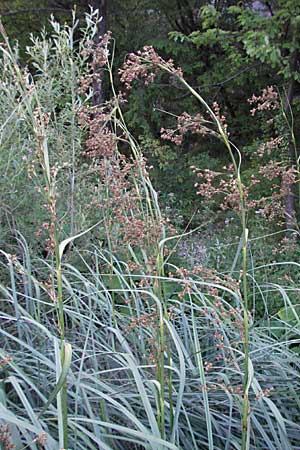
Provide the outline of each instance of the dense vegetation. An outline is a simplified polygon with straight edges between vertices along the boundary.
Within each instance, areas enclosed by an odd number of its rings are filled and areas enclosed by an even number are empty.
[[[30,7],[23,0],[0,1],[0,53],[0,147],[1,151],[0,230],[1,347],[0,352],[0,449],[49,449],[148,449],[271,450],[300,448],[299,224],[300,218],[298,131],[299,112],[300,8],[299,0],[257,1],[93,1],[90,9],[87,1],[80,0],[74,12],[70,0],[44,0]]]

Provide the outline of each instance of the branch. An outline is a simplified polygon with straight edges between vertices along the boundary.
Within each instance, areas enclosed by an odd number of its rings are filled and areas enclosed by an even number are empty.
[[[209,88],[216,88],[220,87],[221,88],[226,84],[234,79],[238,77],[243,73],[249,71],[254,68],[258,66],[261,66],[261,62],[258,62],[253,64],[246,67],[245,67],[234,74],[220,82],[202,85],[190,85],[197,91],[201,91],[202,89]],[[176,97],[172,100],[178,100],[186,97],[190,95],[190,93],[188,92],[179,97]],[[160,87],[165,87],[170,86],[170,84],[160,83],[156,84]],[[184,90],[185,88],[184,87],[176,86],[176,88],[180,90],[180,89]]]
[[[0,13],[0,17],[6,17],[13,16],[21,14],[36,13],[58,12],[61,12],[70,13],[71,9],[61,8],[31,8],[29,9],[21,9],[13,11],[9,11]]]

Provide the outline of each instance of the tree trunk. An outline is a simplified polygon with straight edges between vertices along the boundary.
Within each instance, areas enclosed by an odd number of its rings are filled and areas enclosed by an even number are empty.
[[[99,14],[102,18],[101,22],[100,22],[98,27],[98,31],[94,39],[96,45],[100,42],[101,38],[107,31],[108,4],[107,0],[92,0],[90,3],[93,8],[99,10]],[[93,86],[94,95],[93,96],[93,101],[94,105],[99,105],[103,103],[105,96],[103,85],[103,69],[99,68],[98,71],[99,75],[98,79],[94,81]]]
[[[88,3],[95,9],[99,9],[99,13],[102,18],[101,23],[100,21],[99,26],[98,33],[96,38],[99,42],[100,37],[107,32],[107,28],[108,4],[107,0],[93,0]]]

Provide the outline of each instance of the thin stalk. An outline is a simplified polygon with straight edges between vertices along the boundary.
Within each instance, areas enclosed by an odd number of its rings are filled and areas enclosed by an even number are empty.
[[[50,208],[53,225],[53,232],[55,248],[55,252],[57,287],[58,317],[58,325],[61,338],[61,362],[63,367],[65,356],[64,344],[65,330],[63,303],[61,260],[59,253],[59,236],[56,221],[56,213],[52,208],[55,197],[55,181],[52,180],[51,175],[48,150],[47,145],[46,131],[42,123],[38,124],[32,109],[32,106],[24,85],[24,81],[21,72],[15,59],[4,28],[0,20],[0,31],[5,41],[8,50],[1,49],[9,56],[11,63],[11,67],[15,74],[19,84],[19,89],[25,105],[37,144],[38,150],[38,155],[43,173],[47,195],[47,200]],[[65,382],[60,393],[61,406],[63,413],[63,439],[64,447],[68,448],[67,413],[67,387]],[[34,93],[38,106],[40,106],[39,100],[36,93]]]
[[[291,141],[291,145],[293,146],[293,150],[294,154],[291,159],[292,159],[291,163],[293,163],[294,162],[296,166],[296,170],[298,178],[299,178],[300,174],[300,156],[298,155],[298,151],[296,139],[294,131],[294,118],[292,108],[289,102],[287,102],[287,105],[285,109],[283,106],[281,101],[282,109],[282,113],[285,120],[290,133]],[[300,220],[300,178],[295,182],[298,193],[298,203],[295,211],[297,220],[296,221],[297,228],[298,228]],[[287,115],[287,111],[289,111],[291,116],[291,124],[288,119]]]
[[[159,397],[159,407],[158,420],[161,436],[163,439],[165,436],[165,405],[164,401],[165,381],[165,350],[167,350],[167,359],[168,357],[169,367],[171,363],[171,349],[169,344],[167,345],[167,349],[165,349],[165,334],[166,332],[163,317],[160,317],[158,336],[158,340],[159,346],[158,350],[157,373],[157,378],[160,384]],[[161,281],[164,276],[164,262],[163,247],[158,244],[157,249],[157,256],[156,265],[158,277],[155,282],[153,290],[156,296],[160,299],[164,312],[164,318],[168,320],[168,315],[165,303],[165,298]],[[116,102],[116,106],[120,119],[120,126],[122,127],[128,138],[131,149],[136,160],[139,160],[140,153],[138,147],[127,129],[123,114],[119,104],[117,95],[115,90],[112,69],[112,63],[108,62],[108,69],[110,80],[111,89]],[[146,200],[149,211],[149,215],[155,220],[160,220],[161,216],[160,212],[153,197],[151,189],[149,190],[150,181],[146,179],[144,174],[141,170],[141,176],[146,194]],[[168,369],[168,394],[170,409],[171,430],[172,429],[174,414],[173,410],[172,389],[172,377],[171,370]],[[139,193],[139,187],[136,185],[137,192]]]
[[[160,431],[161,437],[164,438],[165,436],[165,416],[164,393],[165,383],[164,358],[165,334],[163,317],[160,317],[159,332],[158,338],[159,338],[158,364],[157,377],[160,385],[159,396],[159,404],[158,423]]]
[[[65,321],[64,316],[63,293],[62,270],[61,262],[61,258],[59,250],[59,240],[57,230],[55,230],[55,239],[56,268],[57,290],[58,314],[58,321],[59,329],[61,340],[61,366],[64,367],[65,357]],[[61,388],[60,395],[57,400],[60,402],[62,411],[63,429],[63,442],[64,448],[68,448],[68,418],[67,395],[67,385],[66,380]]]
[[[174,408],[172,392],[173,391],[173,387],[172,382],[173,384],[172,375],[172,370],[168,368],[168,397],[169,401],[170,419],[170,430],[173,430],[174,424]],[[171,367],[172,358],[171,355],[171,347],[170,342],[168,339],[167,345],[167,349],[168,367]]]
[[[249,374],[249,341],[248,292],[247,269],[247,250],[248,232],[246,216],[246,208],[243,185],[242,183],[240,171],[241,161],[241,155],[238,149],[235,148],[238,153],[239,159],[238,164],[232,150],[232,145],[229,140],[228,137],[221,124],[214,112],[203,98],[182,77],[177,75],[177,76],[180,81],[190,92],[206,109],[214,121],[218,129],[219,134],[229,153],[234,168],[240,200],[242,235],[242,240],[243,244],[242,249],[242,262],[243,310],[243,319],[244,337],[243,341],[244,355],[244,371],[243,394],[242,421],[241,419],[242,437],[242,441],[241,450],[245,450],[248,448],[249,426],[249,399],[248,394],[250,385]],[[172,74],[172,71],[167,67],[162,64],[157,64],[161,69]]]
[[[70,232],[71,236],[75,234],[75,222],[74,218],[75,212],[75,180],[76,166],[75,168],[76,163],[75,138],[76,134],[75,133],[76,127],[75,123],[76,105],[75,84],[76,86],[76,76],[74,72],[74,66],[72,60],[70,62],[72,69],[71,93],[72,97],[72,105],[71,128],[72,139],[71,152],[71,162],[72,166],[70,170]]]
[[[209,450],[213,450],[214,446],[213,439],[212,427],[212,423],[208,396],[207,387],[204,368],[203,363],[202,354],[198,332],[196,325],[194,309],[191,296],[190,297],[191,314],[192,326],[194,342],[194,347],[197,366],[200,380],[202,385],[205,415],[208,440]]]

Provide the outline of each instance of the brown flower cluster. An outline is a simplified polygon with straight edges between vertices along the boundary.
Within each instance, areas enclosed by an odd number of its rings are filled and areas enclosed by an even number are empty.
[[[152,327],[156,327],[158,323],[158,314],[155,310],[155,312],[149,314],[149,313],[142,314],[140,317],[132,317],[130,321],[130,324],[127,329],[127,332],[129,332],[140,327],[144,327],[147,328]]]
[[[200,135],[204,136],[212,132],[208,127],[204,125],[207,121],[206,122],[201,114],[198,114],[194,117],[190,116],[187,112],[185,112],[179,116],[178,115],[177,122],[177,129],[169,129],[161,128],[160,133],[161,131],[161,138],[167,140],[171,141],[177,145],[181,145],[183,141],[184,136],[189,132]]]
[[[224,172],[217,172],[207,169],[199,169],[193,166],[191,168],[198,178],[204,181],[201,183],[197,182],[193,185],[197,188],[197,195],[200,195],[208,199],[212,199],[215,195],[221,195],[222,197],[219,206],[222,210],[234,209],[235,210],[240,211],[241,207],[241,199],[236,178],[234,176],[233,165],[223,167]],[[243,190],[244,198],[248,199],[248,189],[243,185]]]
[[[202,317],[212,334],[211,338],[213,342],[213,350],[204,364],[206,373],[209,373],[215,369],[226,366],[232,365],[239,371],[238,365],[234,355],[235,350],[243,345],[244,333],[243,308],[235,307],[223,299],[224,295],[223,286],[241,295],[239,289],[240,285],[239,280],[235,280],[229,275],[219,275],[216,270],[207,268],[200,265],[195,267],[191,272],[184,268],[179,268],[177,273],[180,278],[179,283],[182,287],[182,291],[179,295],[179,299],[188,292],[192,295],[195,277],[196,276],[208,284],[202,288],[206,291],[206,295],[210,297],[211,305],[207,304],[201,309],[199,321]],[[230,392],[240,394],[234,389]],[[249,320],[253,319],[249,311]],[[227,333],[230,328],[232,333]],[[227,331],[225,335],[224,331],[225,327]]]
[[[293,252],[297,247],[298,243],[298,238],[297,234],[292,234],[294,235],[286,236],[272,249],[272,254],[275,255],[286,255]],[[292,280],[288,274],[287,273],[284,277],[285,280],[291,282]]]
[[[224,274],[223,273],[222,278],[215,269],[208,268],[202,265],[198,265],[193,268],[192,273],[193,275],[197,275],[200,276],[203,281],[214,283],[216,283],[224,286],[231,290],[236,291],[240,290],[239,289],[239,282],[235,279],[230,276],[231,275]],[[218,292],[214,292],[213,295],[218,295]]]
[[[235,385],[231,384],[227,384],[223,382],[222,383],[222,379],[218,379],[219,383],[217,384],[213,383],[206,387],[206,391],[217,391],[221,390],[227,393],[238,395],[240,396],[243,395],[244,390],[242,384],[237,384]]]
[[[147,346],[145,349],[145,353],[143,356],[147,364],[154,364],[156,367],[159,353],[159,346],[156,337],[157,330],[159,325],[159,316],[156,310],[152,312],[143,314],[139,317],[131,317],[129,325],[125,328],[125,332],[129,334],[142,328],[146,328],[147,330],[152,332],[147,339]]]
[[[45,447],[45,446],[47,443],[48,437],[46,433],[45,432],[41,432],[34,440],[34,442],[39,444],[40,446]]]
[[[87,67],[87,73],[79,80],[78,94],[86,94],[89,90],[96,83],[101,83],[102,74],[103,68],[107,65],[109,54],[108,48],[111,40],[111,32],[109,32],[100,37],[98,44],[93,40],[89,40],[84,43],[84,46],[80,53],[86,63]]]
[[[161,57],[157,53],[152,46],[144,46],[142,51],[138,51],[137,53],[130,53],[126,59],[123,68],[119,70],[121,82],[124,83],[127,90],[131,90],[133,81],[139,79],[143,80],[144,84],[147,85],[153,82],[160,69],[164,69],[172,75],[182,77],[182,72],[181,68],[176,68],[172,59],[166,61]]]
[[[235,292],[239,292],[239,282],[231,277],[230,275],[226,275],[220,276],[215,269],[208,268],[202,265],[196,265],[190,272],[187,268],[181,267],[177,268],[176,272],[179,278],[178,282],[182,287],[182,291],[177,295],[181,300],[185,294],[192,292],[194,284],[193,277],[198,276],[203,281],[209,284],[217,284],[225,287]],[[214,297],[218,297],[219,291],[217,287],[208,285],[206,290],[208,295],[210,295]],[[180,281],[184,279],[184,282]]]
[[[252,175],[249,181],[249,186],[243,185],[243,193],[246,206],[248,210],[254,210],[256,214],[261,216],[269,221],[275,221],[279,224],[285,219],[285,200],[291,189],[291,186],[294,186],[298,179],[297,170],[293,167],[288,167],[281,163],[272,160],[260,167],[258,176]],[[207,169],[199,169],[194,166],[190,167],[199,179],[204,181],[200,182],[197,181],[194,185],[197,189],[197,194],[209,200],[216,198],[218,205],[221,210],[233,210],[240,211],[241,207],[241,201],[236,179],[234,175],[232,165],[223,167],[224,172],[218,172]],[[256,185],[261,183],[266,180],[270,182],[274,181],[271,187],[271,192],[269,196],[264,196],[257,198],[250,196],[251,188]],[[279,139],[273,144],[278,146]]]
[[[284,142],[284,138],[281,136],[279,136],[275,138],[272,138],[268,141],[264,143],[261,144],[258,148],[257,152],[254,153],[261,158],[265,156],[270,156],[272,152],[272,150],[276,149],[277,150],[281,147]]]
[[[127,253],[128,245],[143,248],[148,255],[149,259],[154,247],[156,248],[166,222],[145,211],[145,195],[147,195],[142,179],[148,179],[146,163],[143,157],[137,158],[131,158],[128,154],[132,150],[127,147],[127,157],[119,151],[118,144],[125,150],[128,141],[128,137],[119,118],[119,105],[125,101],[124,96],[120,95],[101,105],[91,106],[87,104],[80,108],[78,115],[79,125],[85,129],[87,134],[83,156],[91,160],[91,173],[98,175],[92,202],[94,206],[100,209],[103,215],[107,235],[113,251]],[[153,80],[154,72],[162,65],[175,74],[176,70],[171,60],[166,62],[156,53],[152,47],[145,47],[141,52],[129,55],[128,59],[120,73],[123,82],[127,83],[127,88],[135,78],[141,77],[147,83]],[[88,75],[86,80],[81,80],[81,92],[85,93],[92,86],[100,67],[101,71],[107,62],[108,48],[110,37],[110,33],[101,38],[96,50],[92,42],[88,42],[82,52],[83,58],[89,61],[88,66]]]
[[[92,171],[100,176],[97,182],[97,196],[93,195],[92,205],[102,210],[105,221],[106,232],[109,237],[113,251],[122,251],[130,245],[134,247],[139,246],[145,250],[157,245],[165,222],[146,214],[143,209],[145,190],[140,180],[148,177],[146,162],[143,157],[136,159],[121,154],[118,149],[118,142],[127,142],[127,137],[116,116],[116,111],[120,103],[124,101],[123,96],[121,95],[100,106],[83,106],[78,113],[78,119],[80,126],[86,128],[87,134],[83,156],[91,160]]]
[[[56,233],[58,220],[57,215],[57,201],[60,195],[52,189],[47,186],[43,187],[45,188],[39,190],[39,192],[42,192],[44,196],[46,201],[43,205],[43,207],[47,212],[49,219],[49,221],[43,223],[39,229],[34,233],[37,238],[43,235],[44,232],[46,232],[48,236],[44,239],[45,245],[45,250],[48,254],[53,256],[55,252],[56,244]]]
[[[109,158],[115,154],[117,146],[117,136],[111,131],[110,124],[111,116],[114,106],[113,102],[106,102],[106,104],[102,106],[89,106],[89,105],[81,107],[78,113],[78,119],[79,125],[85,128],[88,134],[85,144],[85,150],[82,154],[89,158],[102,158],[104,157]]]
[[[11,440],[12,438],[12,434],[8,425],[6,424],[2,424],[4,425],[0,425],[0,442],[2,445],[3,450],[14,450],[16,447],[17,446],[13,444]]]
[[[265,178],[270,181],[271,181],[281,176],[285,170],[285,169],[281,164],[281,163],[271,160],[267,164],[263,166],[259,169],[259,173]]]
[[[264,397],[270,397],[272,393],[272,391],[275,389],[272,387],[268,387],[263,390],[264,391],[259,391],[256,395],[255,399],[258,400],[259,400]]]
[[[222,113],[221,115],[221,110],[219,105],[216,101],[214,102],[213,103],[212,108],[217,119],[221,125],[224,131],[227,132],[228,127],[225,116]]]
[[[43,111],[42,110],[40,107],[37,107],[34,111],[33,113],[37,127],[37,131],[45,129],[49,125],[50,119],[50,118],[49,114]]]
[[[9,355],[6,356],[0,359],[0,367],[3,366],[4,366],[10,362],[14,361],[13,360],[11,356]]]
[[[278,109],[280,105],[279,101],[279,97],[278,94],[273,86],[269,86],[265,88],[262,91],[261,95],[257,96],[253,94],[251,98],[247,100],[250,104],[254,106],[252,110],[250,112],[253,117],[257,112],[274,110]]]
[[[128,246],[128,244],[134,247],[140,247],[146,250],[157,246],[157,243],[160,238],[165,222],[144,214],[141,205],[141,195],[142,187],[136,184],[133,180],[139,180],[141,176],[141,170],[146,178],[147,174],[146,163],[144,159],[128,161],[124,155],[118,155],[108,161],[103,160],[99,167],[102,183],[102,197],[98,206],[102,208],[106,215],[106,224],[114,242],[116,249]]]
[[[296,169],[292,167],[287,167],[271,160],[267,165],[261,167],[259,171],[261,176],[269,181],[280,179],[280,184],[276,183],[272,184],[272,194],[268,197],[262,197],[257,200],[253,200],[249,206],[256,208],[256,212],[265,218],[269,221],[276,220],[278,224],[284,219],[286,214],[285,207],[285,200],[290,191],[291,187],[294,185],[298,178]]]

